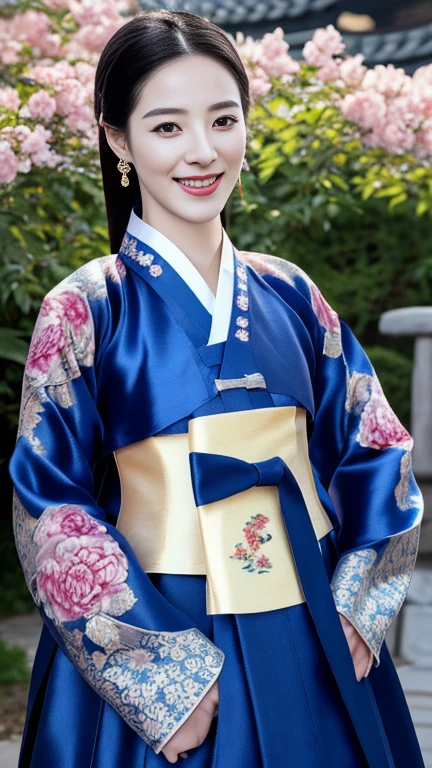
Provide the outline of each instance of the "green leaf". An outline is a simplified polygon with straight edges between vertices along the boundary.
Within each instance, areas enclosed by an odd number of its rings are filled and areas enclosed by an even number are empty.
[[[329,179],[335,184],[345,191],[349,189],[349,185],[347,184],[345,180],[336,174],[330,173],[329,175]]]
[[[405,186],[401,184],[394,184],[392,186],[380,189],[377,191],[375,196],[378,198],[390,197],[394,197],[400,195],[405,192]]]
[[[18,332],[13,329],[9,328],[0,327],[0,358],[19,363],[23,365],[25,364],[27,358],[29,345],[23,340],[18,337]]]
[[[427,212],[430,206],[429,203],[425,200],[420,200],[417,205],[416,208],[416,213],[418,216],[422,216],[425,212]]]
[[[296,150],[298,146],[298,142],[297,139],[293,138],[292,139],[287,141],[283,144],[281,148],[282,152],[286,155],[291,155]]]
[[[23,248],[27,248],[27,245],[24,237],[20,229],[15,225],[10,225],[9,228],[10,231],[18,241],[19,241]]]
[[[408,199],[408,197],[407,193],[401,193],[401,194],[391,199],[389,203],[389,209],[391,209]]]

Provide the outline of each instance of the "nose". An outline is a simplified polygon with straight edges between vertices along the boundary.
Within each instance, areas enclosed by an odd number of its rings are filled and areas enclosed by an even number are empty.
[[[204,130],[193,134],[189,148],[185,155],[185,162],[189,164],[197,163],[202,166],[208,165],[218,157],[217,152],[213,145],[211,138],[210,138]]]

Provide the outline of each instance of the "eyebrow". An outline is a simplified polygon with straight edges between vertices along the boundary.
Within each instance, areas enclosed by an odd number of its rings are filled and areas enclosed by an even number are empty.
[[[152,110],[148,112],[144,115],[142,119],[149,117],[160,115],[179,114],[188,114],[188,110],[183,108],[171,107],[161,107]],[[208,112],[219,111],[219,110],[234,107],[241,107],[236,101],[230,100],[226,100],[214,104],[209,106],[207,110]]]

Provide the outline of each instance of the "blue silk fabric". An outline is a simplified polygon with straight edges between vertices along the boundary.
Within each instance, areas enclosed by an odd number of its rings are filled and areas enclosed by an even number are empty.
[[[126,233],[120,254],[93,260],[57,286],[44,300],[26,366],[18,441],[9,467],[15,489],[15,527],[17,546],[26,578],[44,621],[32,679],[19,767],[154,768],[168,764],[142,717],[142,690],[149,682],[133,655],[151,631],[158,644],[164,633],[195,634],[214,655],[209,681],[218,680],[220,704],[206,739],[185,761],[192,768],[330,768],[400,768],[424,766],[406,702],[384,636],[404,599],[416,556],[422,502],[409,464],[410,439],[384,402],[371,364],[349,328],[337,317],[305,274],[278,258],[234,254],[235,287],[228,341],[206,346],[212,319],[193,292],[161,255]],[[206,615],[206,576],[144,573],[127,539],[115,527],[122,497],[112,452],[149,436],[187,432],[189,420],[196,416],[292,404],[307,410],[310,459],[317,491],[335,529],[318,544],[295,479],[279,457],[246,468],[232,458],[191,453],[191,473],[197,505],[230,495],[257,483],[278,485],[283,515],[307,602],[292,607],[250,614]],[[67,600],[68,582],[53,568],[53,551],[77,555],[78,540],[89,546],[100,540],[104,556],[109,551],[118,566],[115,589],[124,601],[113,605],[109,589],[102,604],[93,594],[86,613],[77,583],[72,584],[75,602]],[[358,682],[337,612],[351,619],[375,655],[370,677]],[[240,378],[258,371],[265,377],[266,389],[217,390],[214,379]],[[154,721],[179,718],[166,689],[160,690]],[[69,540],[64,532],[71,507],[80,511]],[[110,634],[109,642],[95,629],[101,626]],[[160,653],[158,672],[167,671]]]

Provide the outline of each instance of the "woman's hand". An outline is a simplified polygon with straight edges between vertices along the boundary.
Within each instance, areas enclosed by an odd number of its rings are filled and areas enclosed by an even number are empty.
[[[202,744],[206,737],[210,728],[213,718],[217,712],[219,700],[219,695],[218,682],[216,681],[187,719],[168,741],[161,751],[165,756],[169,763],[177,763],[179,754],[182,757],[187,757],[185,750],[195,748]]]
[[[354,627],[345,616],[339,614],[342,625],[351,654],[355,670],[357,682],[368,675],[372,666],[374,657],[372,652]]]

